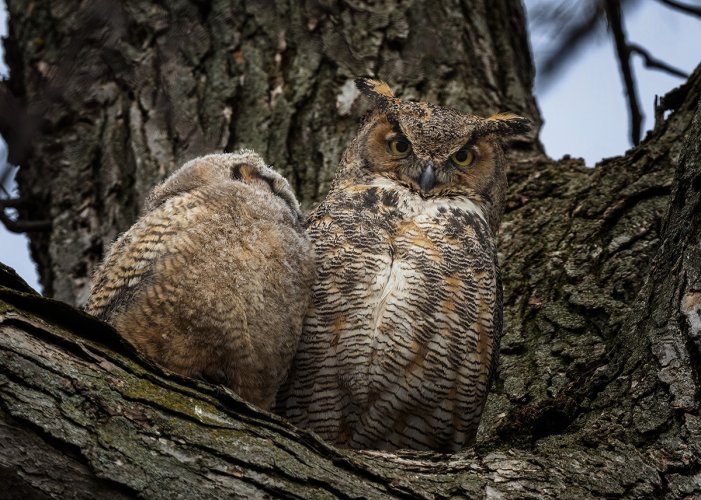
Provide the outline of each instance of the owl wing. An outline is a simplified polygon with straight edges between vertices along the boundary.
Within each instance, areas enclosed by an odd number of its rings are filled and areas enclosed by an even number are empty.
[[[190,195],[186,194],[179,198],[162,205],[147,213],[125,233],[120,236],[110,249],[107,256],[94,275],[91,294],[85,308],[87,312],[107,321],[117,313],[127,308],[135,296],[149,283],[154,271],[154,265],[168,250],[176,234],[189,224],[189,221],[200,213],[201,207],[188,205]]]
[[[91,293],[85,308],[87,312],[103,320],[108,321],[114,313],[127,307],[136,292],[142,285],[143,279],[148,277],[151,271],[149,254],[131,252],[132,246],[139,235],[134,231],[122,235],[111,247],[105,259],[93,276]]]
[[[296,425],[312,429],[326,439],[341,444],[346,442],[361,410],[366,405],[367,385],[367,361],[372,349],[370,310],[369,306],[381,288],[384,280],[382,275],[391,262],[391,250],[386,219],[379,213],[371,211],[359,211],[342,195],[328,197],[309,217],[307,230],[314,247],[317,265],[317,280],[312,293],[312,301],[305,320],[302,336],[288,384],[281,393],[279,409]]]

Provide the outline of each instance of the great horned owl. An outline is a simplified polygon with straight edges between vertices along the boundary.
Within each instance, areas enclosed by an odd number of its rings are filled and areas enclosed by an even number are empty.
[[[502,328],[502,292],[494,239],[504,207],[506,175],[500,138],[528,131],[529,121],[512,114],[498,114],[486,119],[423,102],[409,102],[395,98],[385,82],[360,78],[356,83],[363,94],[371,97],[375,105],[344,154],[328,196],[308,218],[308,233],[315,248],[318,275],[293,369],[278,398],[278,410],[298,426],[312,429],[328,441],[356,448],[394,449],[405,448],[454,451],[473,443],[495,367]]]
[[[144,215],[114,243],[104,261],[95,274],[86,310],[113,325],[128,340],[149,357],[174,372],[226,385],[245,399],[265,409],[270,408],[279,385],[286,376],[297,345],[314,278],[313,254],[303,228],[299,206],[287,181],[269,167],[251,150],[235,154],[215,154],[191,160],[153,189],[148,198]]]

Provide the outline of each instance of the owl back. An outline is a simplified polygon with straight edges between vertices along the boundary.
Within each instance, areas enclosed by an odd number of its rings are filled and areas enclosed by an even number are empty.
[[[86,310],[111,324],[139,350],[163,366],[178,373],[226,385],[244,398],[263,408],[269,408],[279,385],[285,377],[297,344],[314,274],[310,245],[302,229],[298,207],[286,181],[250,152],[228,155],[214,155],[191,161],[152,191],[146,212],[135,225],[115,242],[95,276]],[[274,190],[286,187],[288,192],[282,196]]]

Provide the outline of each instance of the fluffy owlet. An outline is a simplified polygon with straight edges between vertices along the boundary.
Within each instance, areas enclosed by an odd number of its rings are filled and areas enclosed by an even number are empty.
[[[486,119],[423,102],[410,102],[395,98],[386,83],[362,78],[356,82],[362,93],[372,98],[375,105],[344,154],[328,196],[308,218],[308,232],[316,253],[317,280],[290,377],[278,396],[278,408],[292,423],[315,431],[325,439],[343,446],[392,450],[400,448],[455,451],[473,443],[495,367],[502,328],[502,292],[494,239],[504,207],[506,176],[500,139],[529,130],[528,120],[511,114],[499,114]]]
[[[302,227],[299,206],[287,181],[269,167],[251,150],[234,154],[215,154],[191,160],[153,189],[147,200],[145,214],[115,242],[95,275],[86,310],[113,325],[123,336],[154,361],[175,372],[228,386],[245,399],[265,409],[270,408],[278,388],[287,375],[298,341],[314,278],[312,249]]]

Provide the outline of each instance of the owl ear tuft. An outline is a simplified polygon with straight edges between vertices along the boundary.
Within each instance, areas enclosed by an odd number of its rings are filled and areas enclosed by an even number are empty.
[[[355,81],[356,86],[362,93],[371,98],[378,104],[385,105],[395,98],[388,84],[381,80],[369,78],[357,78]]]
[[[485,132],[493,133],[497,133],[505,135],[514,135],[526,133],[531,130],[532,124],[530,120],[512,113],[505,112],[507,113],[498,113],[488,117],[485,121]]]

